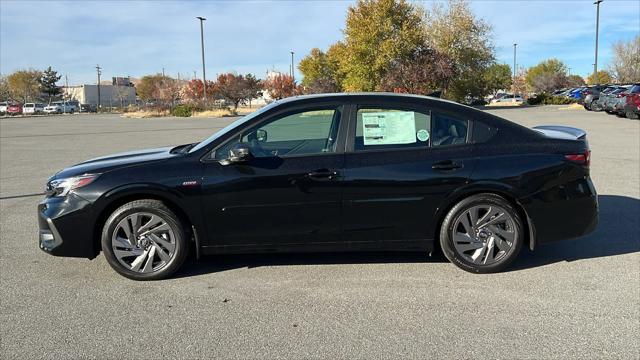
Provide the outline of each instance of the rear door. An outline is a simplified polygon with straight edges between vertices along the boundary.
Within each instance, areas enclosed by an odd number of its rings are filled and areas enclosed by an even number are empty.
[[[343,239],[353,247],[366,248],[423,249],[433,239],[436,225],[434,214],[447,195],[466,182],[473,168],[472,145],[468,142],[471,120],[465,117],[431,108],[421,104],[374,104],[360,103],[353,106],[347,138],[347,149],[344,172]]]

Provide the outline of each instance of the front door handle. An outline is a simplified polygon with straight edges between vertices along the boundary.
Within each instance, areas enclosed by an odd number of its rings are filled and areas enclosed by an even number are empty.
[[[445,160],[433,164],[431,169],[438,170],[448,171],[452,170],[459,169],[463,167],[462,163],[453,161],[454,160]]]
[[[308,178],[315,180],[332,180],[339,175],[339,172],[330,170],[322,169],[323,170],[318,170],[310,172],[307,175]]]

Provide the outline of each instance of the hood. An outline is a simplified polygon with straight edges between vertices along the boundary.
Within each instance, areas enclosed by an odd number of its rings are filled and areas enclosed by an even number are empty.
[[[182,156],[182,154],[173,154],[169,151],[174,147],[164,147],[162,148],[157,148],[119,153],[102,157],[91,159],[64,169],[57,173],[53,178],[63,178],[85,174],[94,173],[104,173],[117,168],[151,162],[164,160],[173,157]]]

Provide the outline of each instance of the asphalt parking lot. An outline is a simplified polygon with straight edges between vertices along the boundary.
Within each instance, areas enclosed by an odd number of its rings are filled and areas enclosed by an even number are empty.
[[[133,282],[114,273],[101,255],[94,260],[49,257],[38,249],[36,207],[46,179],[61,168],[86,159],[116,152],[197,141],[229,123],[231,119],[124,119],[112,114],[0,119],[0,357],[5,358],[375,358],[640,358],[640,121],[556,106],[534,108],[489,110],[524,125],[561,124],[586,129],[592,150],[592,176],[600,197],[601,212],[599,229],[585,238],[540,246],[535,252],[523,251],[511,271],[490,275],[474,275],[463,272],[437,255],[394,253],[279,255],[207,257],[199,262],[190,261],[173,279],[155,282]]]

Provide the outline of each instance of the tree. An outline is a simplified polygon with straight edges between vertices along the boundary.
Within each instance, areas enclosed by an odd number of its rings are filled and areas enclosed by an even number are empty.
[[[302,85],[304,88],[306,93],[320,93],[337,92],[340,88],[336,82],[337,66],[338,68],[337,62],[331,62],[328,55],[319,49],[314,47],[308,55],[300,61],[298,68],[303,75]]]
[[[6,76],[0,76],[0,100],[5,101],[9,99],[10,97],[10,90],[7,78]]]
[[[612,60],[608,67],[610,75],[619,83],[629,83],[640,82],[640,35],[636,35],[635,37],[627,42],[620,41],[613,44],[612,48],[613,56]]]
[[[173,104],[175,100],[179,99],[180,95],[180,87],[178,82],[173,78],[159,74],[154,75],[147,75],[142,77],[138,83],[136,90],[138,95],[142,100],[149,101],[156,101],[160,102],[164,105],[168,105]]]
[[[590,85],[599,84],[607,84],[612,82],[612,78],[611,74],[607,71],[603,70],[598,70],[597,75],[597,82],[596,80],[593,73],[588,76],[586,80],[586,83]]]
[[[566,78],[567,68],[563,62],[554,58],[553,58],[540,62],[540,63],[528,69],[526,79],[527,84],[536,92],[550,92],[565,87],[567,84],[567,76]]]
[[[488,68],[487,69],[484,74],[484,81],[486,90],[495,96],[498,92],[500,90],[506,89],[510,88],[513,82],[512,75],[512,70],[509,65],[505,64],[499,64],[495,63]]]
[[[295,95],[298,91],[296,84],[294,80],[290,75],[284,74],[277,74],[264,81],[264,86],[268,93],[270,97],[277,100]]]
[[[424,43],[424,33],[421,26],[421,14],[415,7],[404,0],[359,0],[355,6],[350,6],[347,13],[346,26],[344,32],[344,51],[339,51],[342,58],[338,61],[341,73],[345,75],[342,85],[343,89],[349,91],[373,91],[378,89],[391,61],[409,56],[414,49]]]
[[[198,102],[203,100],[203,84],[202,80],[198,79],[193,79],[182,86],[180,93],[180,97],[183,101],[192,102]],[[210,96],[214,94],[215,87],[213,81],[207,81],[207,94]]]
[[[408,57],[395,60],[391,63],[389,68],[385,75],[381,81],[381,89],[387,91],[427,95],[446,87],[453,77],[455,73],[455,65],[451,58],[432,49],[428,48],[418,48]]]
[[[513,80],[512,85],[512,90],[514,94],[520,94],[526,98],[526,94],[528,93],[528,88],[526,80],[527,73],[526,70],[521,69],[517,72],[516,76]]]
[[[477,97],[485,95],[486,87],[484,80],[485,70],[494,63],[494,50],[491,38],[491,28],[489,24],[474,15],[467,1],[463,0],[450,0],[446,7],[439,3],[435,4],[430,10],[426,11],[422,25],[425,31],[427,44],[432,48],[450,57],[456,65],[457,73],[450,85],[443,91],[446,97],[460,101],[468,96]]]
[[[214,85],[214,92],[218,94],[222,98],[234,104],[234,112],[236,111],[240,103],[244,102],[248,97],[247,86],[247,82],[244,76],[231,73],[219,74]]]
[[[61,88],[55,84],[61,79],[61,75],[58,75],[57,71],[52,70],[50,65],[42,74],[39,80],[41,92],[48,95],[48,102],[51,103],[51,99],[61,93]]]
[[[253,74],[250,73],[245,76],[244,80],[245,82],[243,91],[245,100],[248,100],[250,106],[252,100],[258,98],[262,95],[262,81],[256,78]]]
[[[7,79],[9,90],[11,97],[15,99],[20,99],[24,103],[30,100],[34,100],[40,96],[40,84],[41,72],[33,69],[28,70],[20,70],[13,73],[8,76]]]
[[[581,76],[577,75],[569,75],[568,77],[567,75],[567,80],[566,87],[573,88],[583,86],[585,85],[585,81]]]

